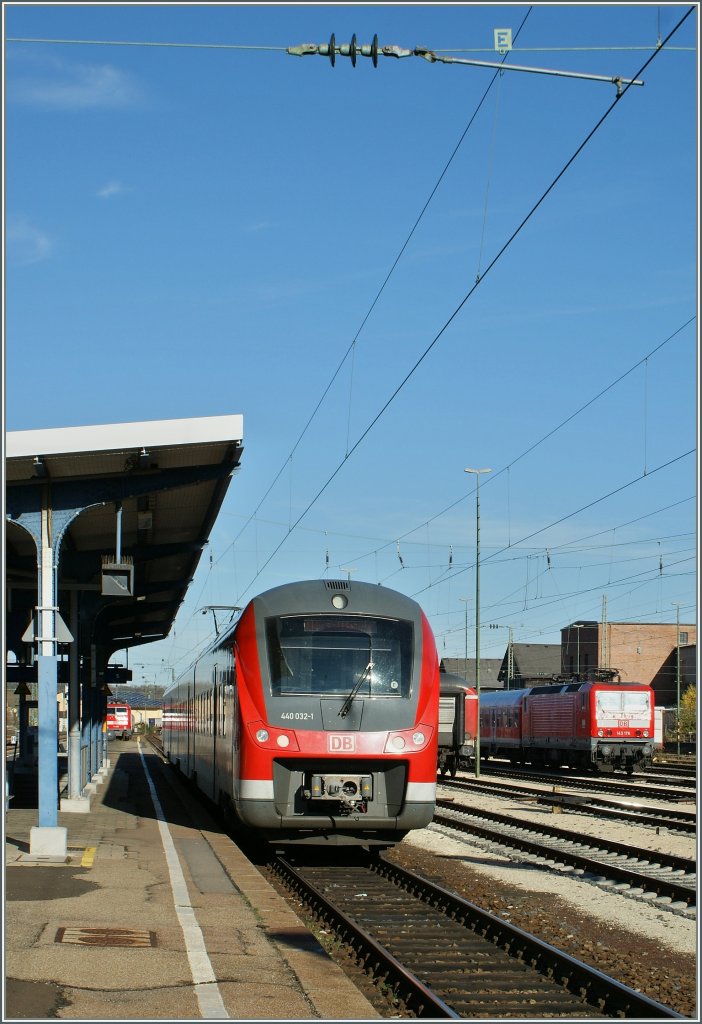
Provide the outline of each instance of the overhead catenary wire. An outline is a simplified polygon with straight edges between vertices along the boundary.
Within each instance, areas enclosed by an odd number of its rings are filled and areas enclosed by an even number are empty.
[[[621,374],[541,437],[508,463],[505,467],[490,474],[483,486],[488,486],[507,471],[509,481],[511,468],[521,461],[624,380],[639,367],[660,351],[696,319],[695,314]],[[430,523],[443,516],[457,506],[467,500],[469,495],[463,494],[424,522],[401,535],[398,539],[403,541]],[[512,547],[510,522],[509,527],[508,547]],[[380,550],[395,542],[387,541]],[[509,489],[508,492],[508,519],[510,519],[509,508]],[[376,552],[370,552],[366,555],[356,556],[362,558]]]
[[[7,37],[4,42],[26,44],[102,46],[187,49],[200,49],[242,51],[263,51],[288,53],[290,47],[281,45],[220,43],[144,40],[120,40],[23,37]],[[588,46],[520,47],[512,46],[511,53],[544,52],[554,53],[565,52],[608,52],[655,51],[661,44],[660,39],[656,44]],[[495,53],[495,47],[459,48],[436,46],[432,51],[446,54],[469,53]],[[677,46],[668,46],[669,52],[696,52],[695,47]]]
[[[294,444],[285,462],[278,471],[249,518],[230,544],[234,546],[242,535],[249,523],[260,509],[280,477],[288,460],[292,458],[305,436],[350,354],[354,353],[356,343],[407,248],[468,133],[498,76],[497,72],[484,91],[460,137],[454,147],[430,193],[416,218],[414,223],[346,350]],[[519,35],[531,11],[530,7],[518,28],[515,38]],[[347,440],[345,458],[350,456],[349,439],[349,427],[347,423]]]
[[[571,512],[521,538],[516,544],[520,544],[543,533],[623,491],[660,471],[673,465],[696,452],[694,448],[680,454],[656,467],[647,473],[643,473],[614,489]],[[481,565],[489,561],[498,554],[508,550],[509,546],[504,546],[481,560]],[[465,572],[470,566],[456,571],[449,576],[445,576],[442,582],[446,582],[455,578]],[[415,598],[429,588],[424,588],[410,595]]]
[[[294,527],[291,521],[288,524],[288,531],[290,532]],[[258,49],[255,47],[239,47],[237,48],[246,49]],[[276,48],[272,47],[268,47],[267,49],[276,49]],[[347,451],[347,457],[351,453]],[[460,499],[462,501],[466,499],[463,497]],[[228,48],[223,46],[221,47],[217,47],[220,48]],[[285,49],[283,48],[277,48],[278,49]],[[524,456],[520,456],[521,459]],[[266,49],[267,48],[260,48],[262,49]],[[298,519],[298,523],[299,525],[299,521]],[[292,519],[292,517],[289,518]],[[127,45],[129,44],[124,44]]]
[[[298,525],[334,480],[348,459],[359,447],[404,387],[480,285],[553,190],[556,185],[629,90],[630,86],[626,85],[611,103],[550,184],[490,262],[480,280],[473,285],[421,355],[355,442],[352,447],[300,514],[292,528]],[[644,63],[637,73],[637,77],[655,59],[671,38],[693,11],[695,7],[690,7],[655,52]],[[245,592],[250,588],[263,570],[267,567],[286,541],[290,532],[279,542],[248,585]]]

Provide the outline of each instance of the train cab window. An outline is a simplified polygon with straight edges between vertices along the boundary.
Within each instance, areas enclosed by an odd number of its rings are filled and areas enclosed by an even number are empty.
[[[267,619],[266,626],[271,692],[275,695],[287,694],[345,696],[356,686],[358,696],[396,698],[409,697],[411,685],[413,624],[409,621],[380,619],[363,616],[316,615],[312,616],[289,616]]]

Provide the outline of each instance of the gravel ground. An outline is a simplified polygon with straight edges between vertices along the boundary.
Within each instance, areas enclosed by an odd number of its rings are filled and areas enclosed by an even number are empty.
[[[546,867],[535,868],[513,859],[496,857],[460,837],[455,839],[434,825],[410,834],[385,857],[428,877],[481,906],[629,986],[691,1018],[698,1019],[697,922],[637,900],[611,892]],[[553,814],[548,808],[507,798],[454,795],[455,802],[511,814],[522,820],[543,821],[545,817],[560,828],[576,831],[583,835],[602,836],[642,848],[696,858],[696,838],[637,826],[630,826],[583,815]],[[449,795],[450,789],[439,786],[439,796]]]
[[[459,836],[455,838],[437,826],[410,833],[399,845],[384,854],[387,859],[435,881],[458,894],[628,986],[694,1020],[698,1020],[697,941],[696,921],[584,882],[547,867],[538,868],[488,852]],[[523,820],[543,821],[545,816],[560,828],[577,831],[584,835],[602,836],[637,847],[696,858],[696,839],[639,826],[629,826],[593,817],[563,813],[556,817],[548,808],[510,798],[480,797],[452,794],[447,787],[439,786],[439,796],[454,795],[455,802],[511,814]],[[370,981],[326,933],[308,921],[324,946],[385,1018],[410,1017]]]

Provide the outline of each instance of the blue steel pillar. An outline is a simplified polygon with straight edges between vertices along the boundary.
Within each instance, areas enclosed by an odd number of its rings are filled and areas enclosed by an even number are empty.
[[[67,828],[58,826],[58,714],[57,699],[58,665],[57,615],[58,607],[58,554],[63,530],[54,532],[49,485],[42,487],[41,509],[38,528],[34,534],[37,545],[38,579],[38,597],[36,623],[36,635],[38,670],[38,826],[30,828],[30,855],[54,859],[65,859],[67,852]]]
[[[38,733],[39,755],[39,808],[38,823],[40,828],[54,828],[57,824],[58,778],[58,710],[56,686],[58,671],[58,657],[54,655],[39,655],[37,660],[38,664],[38,702],[39,712]],[[63,840],[65,844],[65,829],[58,829],[64,833]],[[42,750],[46,754],[42,760]],[[47,751],[54,756],[46,756]],[[60,839],[55,836],[51,840]]]

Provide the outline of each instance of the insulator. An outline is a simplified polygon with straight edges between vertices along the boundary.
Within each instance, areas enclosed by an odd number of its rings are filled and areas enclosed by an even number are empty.
[[[356,64],[357,49],[356,42],[356,37],[355,32],[351,39],[350,50],[350,56],[352,64],[355,68]]]
[[[332,68],[335,66],[335,37],[334,33],[331,34],[329,45],[329,57]]]
[[[374,66],[377,67],[378,57],[378,37],[376,33],[374,37],[372,44],[363,44],[360,49],[363,56],[370,57],[372,58]]]

